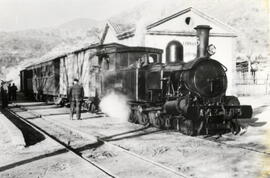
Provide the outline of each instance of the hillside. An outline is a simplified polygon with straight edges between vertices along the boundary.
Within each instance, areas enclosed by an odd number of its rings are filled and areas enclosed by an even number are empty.
[[[100,34],[102,30],[104,22],[101,22],[90,19],[76,19],[69,22],[65,23],[53,28],[37,29],[21,31],[9,32],[0,32],[0,66],[2,66],[0,72],[0,79],[4,79],[6,74],[11,70],[9,67],[13,67],[22,61],[26,60],[34,60],[35,58],[39,58],[44,55],[49,56],[66,52],[88,45],[92,43],[98,42]]]
[[[188,7],[193,7],[201,11],[226,23],[234,28],[238,35],[236,47],[236,55],[249,56],[260,54],[265,56],[270,54],[268,52],[269,46],[269,17],[263,0],[236,0],[232,1],[228,0],[180,0],[176,1],[158,0],[150,0],[145,3],[114,16],[109,19],[120,23],[141,22],[142,18],[144,22],[151,22],[165,17]],[[24,60],[33,60],[45,55],[50,56],[64,52],[67,52],[77,48],[85,46],[99,41],[100,35],[104,27],[105,21],[97,21],[92,19],[82,18],[73,20],[52,28],[37,29],[13,32],[0,32],[0,65],[2,66],[0,72],[0,79],[4,78],[5,74],[10,71],[9,67],[15,65]]]
[[[95,27],[99,28],[103,28],[105,21],[99,21],[91,19],[85,18],[78,18],[80,19],[75,19],[60,25],[56,28],[64,30],[67,29],[70,31],[84,31],[84,32]]]

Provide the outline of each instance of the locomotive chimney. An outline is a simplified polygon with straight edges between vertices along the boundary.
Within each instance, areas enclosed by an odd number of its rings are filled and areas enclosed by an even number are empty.
[[[205,57],[209,56],[208,51],[207,53],[207,49],[209,42],[209,32],[212,28],[210,26],[206,25],[199,25],[193,29],[197,30],[196,31],[197,39],[197,57]]]

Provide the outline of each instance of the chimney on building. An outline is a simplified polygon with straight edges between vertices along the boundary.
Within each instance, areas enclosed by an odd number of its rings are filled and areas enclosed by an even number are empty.
[[[197,55],[198,59],[200,57],[208,57],[209,55],[207,51],[207,48],[209,44],[209,32],[212,28],[210,26],[206,25],[199,25],[193,29],[197,30],[196,31],[197,41]]]

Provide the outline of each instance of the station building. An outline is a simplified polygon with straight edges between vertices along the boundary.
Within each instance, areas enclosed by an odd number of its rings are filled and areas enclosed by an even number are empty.
[[[216,48],[216,53],[211,57],[222,63],[227,68],[228,86],[227,94],[235,94],[234,87],[234,82],[236,67],[236,63],[234,54],[235,46],[235,38],[237,37],[234,31],[231,27],[216,19],[207,15],[199,10],[190,7],[155,21],[144,20],[144,17],[136,21],[132,20],[126,22],[110,20],[107,22],[102,35],[101,43],[104,44],[113,42],[131,46],[142,46],[158,48],[163,50],[163,55],[162,60],[164,63],[168,60],[174,60],[171,58],[179,58],[185,62],[188,62],[196,57],[197,45],[196,32],[194,28],[199,25],[207,25],[211,26],[209,44],[213,44]]]

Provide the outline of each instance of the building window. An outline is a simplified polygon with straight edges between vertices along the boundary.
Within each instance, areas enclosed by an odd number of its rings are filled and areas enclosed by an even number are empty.
[[[188,25],[190,25],[191,19],[190,17],[186,17],[185,19],[185,23]]]
[[[172,63],[179,62],[183,61],[183,45],[179,42],[174,40],[174,41],[169,42],[166,48],[166,62],[168,63]]]

